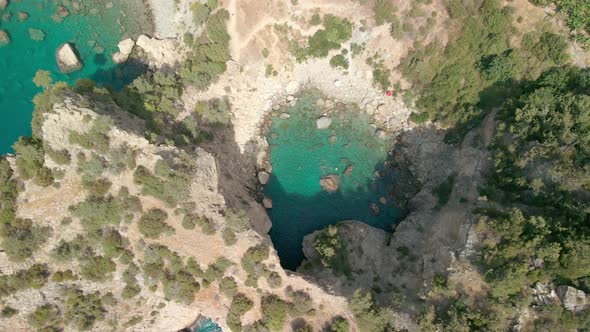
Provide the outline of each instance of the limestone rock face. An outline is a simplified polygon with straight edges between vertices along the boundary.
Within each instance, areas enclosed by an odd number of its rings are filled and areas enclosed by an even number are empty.
[[[331,125],[332,121],[329,117],[323,116],[316,120],[316,128],[320,130],[324,130],[329,128]]]
[[[10,38],[8,34],[5,30],[0,29],[0,46],[2,46],[6,45],[10,43]]]
[[[0,10],[4,10],[7,6],[8,4],[8,0],[0,0]]]
[[[135,41],[134,40],[129,38],[122,41],[118,44],[119,52],[114,53],[112,57],[113,61],[118,64],[123,63],[127,61],[135,45]]]
[[[58,65],[60,69],[63,73],[68,73],[76,71],[82,69],[82,64],[74,48],[71,44],[67,43],[58,48],[56,56]]]
[[[338,191],[340,184],[340,178],[338,175],[332,174],[322,178],[320,181],[320,184],[323,190],[329,193],[333,193],[337,191]]]
[[[150,60],[149,64],[154,67],[172,66],[181,61],[184,57],[182,53],[178,50],[176,41],[171,39],[165,39],[161,40],[154,38],[150,38],[144,35],[138,37],[136,44],[147,53]]]
[[[584,309],[588,303],[588,300],[585,293],[581,290],[568,286],[558,286],[556,292],[557,290],[557,295],[561,301],[563,306],[568,310],[575,312],[580,311]]]

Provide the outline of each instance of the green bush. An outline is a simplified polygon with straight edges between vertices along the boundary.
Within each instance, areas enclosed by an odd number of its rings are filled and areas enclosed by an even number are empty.
[[[43,149],[46,154],[56,163],[59,165],[69,165],[71,161],[71,157],[69,151],[64,149],[60,150],[54,150],[46,143],[43,144]]]
[[[228,276],[220,280],[219,285],[220,292],[229,297],[233,297],[237,292],[238,291],[237,284],[234,278],[230,276]]]
[[[92,293],[84,293],[83,291],[76,289],[69,289],[65,291],[64,302],[64,317],[67,324],[72,326],[76,329],[81,330],[91,330],[96,322],[104,319],[105,317],[106,311],[103,305],[100,293],[96,292]]]
[[[224,98],[215,98],[208,101],[202,101],[198,102],[195,106],[195,113],[197,114],[207,123],[214,126],[227,126],[230,124],[231,116],[231,106],[228,98],[226,97]]]
[[[346,244],[338,235],[338,226],[331,225],[319,233],[314,240],[313,246],[320,256],[320,260],[323,266],[332,269],[333,272],[338,275],[349,275],[351,273],[347,255]]]
[[[66,281],[77,281],[78,277],[70,270],[66,270],[64,271],[58,271],[53,274],[51,278],[51,281],[58,283],[60,283]]]
[[[94,119],[92,127],[85,133],[81,133],[76,131],[71,131],[69,137],[69,142],[72,144],[76,144],[86,149],[97,151],[101,153],[106,153],[109,151],[110,143],[109,133],[114,124],[113,120],[108,116],[99,116]]]
[[[280,287],[282,283],[282,279],[280,275],[277,272],[273,271],[266,276],[266,278],[268,283],[271,288],[275,288],[275,289]]]
[[[4,210],[0,217],[0,236],[2,239],[0,243],[6,254],[11,261],[20,262],[24,261],[32,256],[34,252],[40,248],[47,240],[51,234],[52,230],[50,227],[42,227],[34,225],[31,219],[25,219],[15,218],[13,210]]]
[[[326,14],[323,19],[323,24],[324,28],[315,32],[315,34],[308,38],[306,47],[302,47],[291,41],[291,51],[299,63],[309,58],[322,58],[328,56],[330,50],[340,49],[342,43],[343,43],[350,39],[352,35],[352,23],[346,19],[342,19],[334,15]]]
[[[448,201],[453,190],[456,175],[450,175],[443,181],[437,185],[432,189],[432,194],[436,196],[437,200],[437,206],[441,206],[445,205]]]
[[[5,306],[0,312],[0,318],[9,318],[14,316],[14,315],[18,314],[19,311],[9,306]]]
[[[236,209],[227,209],[225,212],[225,217],[227,226],[233,230],[238,233],[246,231],[251,228],[251,219],[244,210]]]
[[[348,69],[349,66],[348,61],[344,55],[340,54],[333,56],[330,60],[330,66],[334,68],[341,68]]]
[[[252,300],[251,300],[243,294],[240,293],[233,296],[232,302],[228,310],[228,314],[226,320],[227,324],[231,331],[237,332],[242,330],[241,316],[253,308],[254,304]]]
[[[104,282],[111,278],[112,278],[112,273],[116,271],[116,264],[111,260],[102,256],[95,256],[93,257],[87,258],[82,261],[80,266],[81,276],[84,279],[97,282]]]
[[[395,13],[397,9],[393,4],[392,0],[376,0],[374,7],[374,17],[377,25],[381,25],[385,23],[392,23],[395,19]]]
[[[350,301],[349,305],[357,321],[357,324],[362,332],[385,331],[393,329],[394,319],[394,312],[389,308],[381,308],[377,307],[370,292],[363,294],[361,291],[357,290]]]
[[[349,332],[350,330],[350,326],[347,320],[341,316],[337,316],[332,319],[327,329],[327,332]]]
[[[18,141],[12,146],[17,156],[16,163],[16,168],[23,180],[27,180],[32,179],[37,184],[45,187],[51,185],[53,182],[53,177],[50,170],[44,167],[44,160],[45,154],[41,141],[33,138],[20,137]]]
[[[15,274],[9,275],[0,275],[0,297],[4,297],[26,289],[33,288],[38,289],[44,286],[47,282],[50,274],[47,265],[43,264],[34,264],[29,269],[17,271]]]
[[[159,209],[151,209],[142,216],[138,222],[138,229],[143,236],[154,239],[158,238],[161,234],[173,231],[174,229],[166,223],[168,217],[167,213]]]
[[[122,218],[121,213],[127,212],[121,209],[122,207],[121,201],[111,196],[105,197],[99,197],[91,196],[85,201],[69,208],[72,216],[79,218],[82,227],[88,232],[95,232],[106,226],[118,226],[120,223]]]
[[[40,331],[59,331],[62,329],[63,321],[59,308],[53,304],[46,304],[36,308],[32,313],[28,315],[28,323],[33,327]]]
[[[167,300],[173,300],[179,303],[188,305],[194,302],[194,296],[200,289],[200,285],[191,274],[185,271],[179,271],[173,274],[171,273],[167,274],[163,282],[163,288],[166,301]]]
[[[222,232],[222,237],[226,246],[231,246],[237,243],[237,237],[234,231],[228,228],[225,228]]]
[[[171,207],[173,207],[181,203],[189,197],[190,186],[195,167],[194,162],[187,154],[180,154],[175,162],[160,160],[156,163],[155,169],[155,173],[150,172],[146,167],[138,166],[134,174],[134,182],[142,186],[142,190],[143,194],[152,196],[162,200]]]
[[[288,307],[288,303],[278,297],[274,295],[267,295],[261,299],[262,322],[269,330],[274,331],[282,331],[285,321],[287,314]]]

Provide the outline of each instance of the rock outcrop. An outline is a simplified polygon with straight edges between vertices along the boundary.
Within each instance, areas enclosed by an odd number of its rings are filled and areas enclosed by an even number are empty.
[[[80,70],[82,68],[82,64],[78,56],[74,47],[70,43],[66,43],[58,48],[56,53],[57,63],[59,67],[61,72],[65,73],[69,73]]]
[[[6,45],[10,43],[10,38],[8,34],[5,30],[0,29],[0,46],[2,46]]]
[[[178,46],[176,40],[170,39],[164,39],[162,40],[142,35],[137,38],[136,45],[142,49],[148,56],[150,66],[158,68],[165,66],[172,67],[181,62],[185,57],[184,52]]]
[[[8,0],[0,0],[0,10],[4,10],[8,5]]]
[[[332,174],[324,177],[320,179],[320,185],[324,191],[328,192],[329,193],[334,193],[338,191],[339,190],[340,182],[340,178],[338,175]]]
[[[589,303],[588,298],[584,292],[573,287],[567,286],[558,286],[556,290],[557,295],[561,301],[564,308],[573,312],[577,312],[582,310],[586,308]]]
[[[112,57],[114,63],[120,64],[126,62],[132,52],[135,45],[135,41],[134,40],[129,38],[122,41],[118,44],[119,51],[113,54]]]

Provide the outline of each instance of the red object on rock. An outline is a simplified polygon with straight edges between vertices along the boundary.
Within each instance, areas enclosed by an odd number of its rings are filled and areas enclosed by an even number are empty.
[[[392,96],[392,91],[388,90],[386,92],[387,97],[388,96]]]

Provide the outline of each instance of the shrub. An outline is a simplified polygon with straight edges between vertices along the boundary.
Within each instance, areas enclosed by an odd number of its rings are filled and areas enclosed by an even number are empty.
[[[66,281],[77,281],[78,277],[70,270],[66,270],[64,271],[58,271],[53,274],[51,278],[51,281],[58,283],[60,283]]]
[[[214,263],[209,265],[203,276],[203,282],[209,284],[216,280],[220,280],[223,276],[225,272],[232,264],[228,259],[222,257],[217,259]]]
[[[327,332],[348,332],[350,331],[350,327],[348,321],[344,318],[340,316],[335,316],[331,321],[327,329]]]
[[[274,331],[282,331],[287,313],[288,305],[285,301],[274,295],[267,295],[261,299],[262,322],[269,330]]]
[[[282,280],[281,276],[277,273],[277,272],[273,271],[269,273],[267,277],[267,281],[270,287],[273,288],[278,288],[281,286]]]
[[[9,318],[14,316],[14,315],[18,314],[19,311],[9,306],[5,306],[0,312],[0,318]]]
[[[83,291],[76,289],[69,289],[65,291],[64,314],[65,320],[68,325],[73,325],[76,329],[83,330],[91,330],[96,321],[104,320],[105,316],[106,310],[104,309],[100,293],[84,293]]]
[[[306,292],[301,290],[297,290],[288,294],[292,301],[291,306],[291,310],[297,315],[303,315],[308,313],[312,309],[313,303],[311,296]]]
[[[17,156],[16,163],[16,168],[23,180],[27,180],[32,179],[37,184],[45,187],[51,185],[53,182],[53,178],[49,169],[43,166],[45,153],[44,153],[41,141],[33,138],[21,137],[13,146],[15,152]]]
[[[225,228],[222,232],[222,237],[226,246],[231,246],[237,243],[237,237],[234,231],[228,228]]]
[[[237,292],[238,288],[234,278],[230,276],[226,277],[225,277],[219,282],[219,286],[220,292],[229,297],[233,297]]]
[[[47,282],[50,274],[47,265],[43,264],[34,264],[29,269],[17,271],[15,274],[9,275],[0,275],[0,297],[4,297],[25,289],[32,288],[38,289],[44,286]]]
[[[236,232],[240,233],[250,229],[251,227],[251,221],[249,217],[244,210],[238,209],[229,209],[225,211],[225,217],[227,226]]]
[[[328,14],[324,16],[323,21],[324,28],[319,30],[312,36],[308,38],[306,47],[301,47],[292,42],[291,43],[291,50],[299,63],[309,58],[320,58],[328,56],[330,50],[339,49],[341,44],[350,39],[352,35],[352,23],[346,19],[342,19],[336,16]]]
[[[43,144],[43,149],[48,156],[56,163],[59,165],[69,165],[71,161],[71,157],[69,151],[64,149],[60,150],[54,150],[46,143]]]
[[[69,137],[69,142],[72,144],[76,144],[86,149],[97,151],[101,153],[106,153],[109,151],[110,141],[108,134],[114,124],[113,120],[108,116],[99,116],[94,119],[92,127],[85,133],[75,132],[77,131],[71,131]]]
[[[63,322],[59,308],[53,304],[46,304],[36,308],[28,317],[28,321],[31,326],[41,331],[60,331],[63,324]]]
[[[395,12],[397,9],[393,4],[391,0],[376,0],[374,7],[374,14],[375,20],[377,25],[381,25],[385,23],[391,23],[395,18]]]
[[[338,227],[331,225],[318,234],[315,239],[313,244],[314,248],[318,253],[320,257],[320,260],[323,266],[331,268],[337,275],[350,275],[350,268],[347,255],[346,244],[338,235]]]
[[[442,182],[435,186],[432,190],[432,194],[436,196],[438,201],[437,204],[438,207],[445,205],[448,201],[453,190],[456,175],[450,175]]]
[[[367,332],[393,330],[394,314],[390,308],[378,308],[375,304],[372,296],[369,292],[364,294],[358,290],[357,290],[350,301],[349,306],[357,320],[357,324],[362,332],[367,331]]]
[[[190,186],[194,170],[194,162],[186,154],[180,154],[175,162],[160,160],[156,163],[154,174],[146,168],[142,166],[137,167],[134,174],[134,182],[142,186],[142,190],[143,194],[152,196],[162,200],[171,207],[176,206],[189,196]]]
[[[94,255],[94,251],[87,241],[83,236],[79,234],[71,241],[67,242],[62,239],[55,248],[51,252],[52,257],[61,262],[67,262],[73,260],[73,259],[91,257]]]
[[[254,304],[252,300],[251,300],[243,294],[240,293],[233,296],[232,302],[228,310],[228,314],[226,320],[227,324],[231,331],[237,332],[242,330],[241,316],[253,308]]]
[[[229,100],[226,96],[223,98],[215,98],[208,101],[201,101],[196,104],[195,108],[195,112],[204,120],[209,124],[215,126],[228,126],[230,122],[231,118],[231,108]]]
[[[340,54],[334,56],[330,59],[330,63],[331,67],[336,68],[340,67],[341,68],[348,69],[349,66],[348,61],[344,55]]]
[[[113,261],[102,256],[95,256],[86,259],[81,262],[81,274],[82,278],[92,281],[99,282],[103,282],[111,278],[112,273],[116,271],[116,265]]]
[[[14,217],[14,211],[10,210],[6,210],[0,218],[0,235],[2,238],[1,245],[9,259],[16,262],[21,262],[31,257],[35,251],[39,249],[47,240],[51,234],[52,229],[48,227],[35,226],[30,219],[22,219]]]
[[[200,286],[199,284],[190,273],[184,271],[180,271],[173,274],[167,274],[163,282],[163,289],[166,300],[173,300],[179,303],[190,305],[194,300],[194,294],[200,290]]]
[[[138,229],[142,235],[146,237],[156,239],[163,233],[175,230],[165,222],[168,217],[167,213],[159,209],[151,209],[143,215],[140,219],[138,223]]]
[[[70,211],[74,217],[79,218],[82,226],[87,232],[94,232],[106,226],[118,226],[121,221],[121,213],[126,212],[121,210],[121,202],[112,196],[106,197],[97,197],[91,196],[85,201],[70,207]]]
[[[195,219],[196,219],[196,216],[192,215],[185,215],[183,218],[182,224],[183,228],[188,229],[186,230],[191,230],[195,229],[197,223]]]

